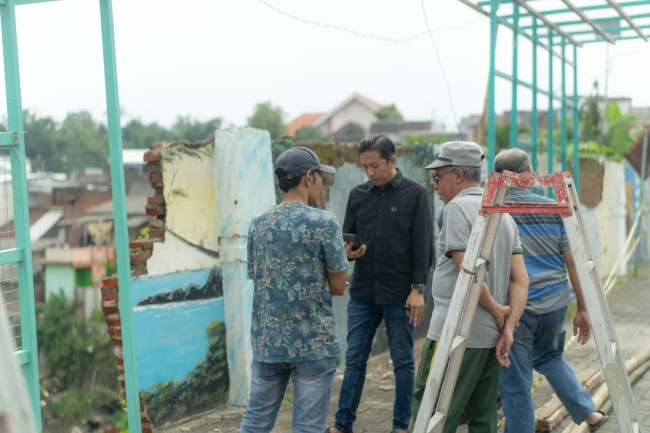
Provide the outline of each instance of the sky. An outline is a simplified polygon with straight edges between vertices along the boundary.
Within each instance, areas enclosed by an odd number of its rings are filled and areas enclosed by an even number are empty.
[[[113,0],[119,94],[123,125],[133,118],[169,126],[181,115],[204,121],[220,116],[226,125],[243,126],[257,103],[268,101],[282,108],[287,122],[304,112],[328,112],[355,92],[385,105],[395,104],[407,120],[434,120],[452,130],[462,117],[482,111],[488,77],[489,53],[489,19],[456,0]],[[62,120],[68,112],[89,110],[98,121],[106,118],[99,0],[63,0],[17,6],[17,26],[23,107],[39,115]],[[600,81],[600,94],[631,97],[633,106],[650,106],[650,88],[647,77],[650,64],[650,43],[623,40],[608,48],[605,43],[584,45],[578,52],[579,94],[590,93],[594,80]],[[496,68],[510,71],[509,34],[504,29]],[[510,106],[510,87],[504,80],[497,80],[496,104],[498,112]],[[523,53],[519,61],[523,80],[531,74],[526,69],[530,59]],[[6,115],[4,89],[0,90],[0,115]],[[519,94],[528,101],[525,89]]]

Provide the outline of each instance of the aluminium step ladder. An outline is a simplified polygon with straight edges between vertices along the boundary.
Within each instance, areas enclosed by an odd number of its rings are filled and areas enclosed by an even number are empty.
[[[499,221],[502,213],[560,214],[562,218],[590,318],[592,331],[620,433],[643,433],[633,398],[631,388],[613,326],[611,315],[589,245],[573,180],[569,172],[561,172],[545,175],[538,173],[515,174],[510,172],[498,173],[492,172],[488,178],[478,216],[474,224],[436,353],[433,360],[419,412],[413,429],[414,433],[438,433],[442,432],[466,346],[469,332],[478,303],[481,288],[488,265],[488,259],[497,231]],[[506,203],[505,199],[508,191],[511,187],[554,187],[558,203]]]
[[[15,355],[15,349],[9,327],[5,306],[2,301],[2,294],[0,294],[0,415],[0,433],[37,433],[32,407],[29,402],[23,374],[17,362]]]

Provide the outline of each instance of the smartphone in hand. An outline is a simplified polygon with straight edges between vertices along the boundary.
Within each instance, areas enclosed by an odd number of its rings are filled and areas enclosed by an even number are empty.
[[[351,244],[352,249],[354,250],[358,249],[361,245],[356,235],[351,233],[343,233],[343,238],[345,243]]]

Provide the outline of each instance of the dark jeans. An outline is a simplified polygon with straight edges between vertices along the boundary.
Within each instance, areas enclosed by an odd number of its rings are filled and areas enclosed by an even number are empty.
[[[411,411],[411,404],[414,382],[413,329],[403,305],[376,305],[350,299],[348,306],[348,346],[346,356],[344,376],[339,398],[339,408],[335,417],[335,427],[344,432],[348,432],[352,430],[365,381],[367,362],[377,328],[383,319],[386,325],[389,342],[390,353],[394,368],[396,389],[393,416],[393,428],[404,429],[408,428]]]

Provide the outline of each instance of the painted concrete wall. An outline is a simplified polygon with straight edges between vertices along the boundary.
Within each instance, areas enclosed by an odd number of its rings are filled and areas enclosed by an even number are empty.
[[[214,187],[215,181],[212,165],[213,148],[186,153],[176,151],[172,148],[162,152],[162,164],[164,188],[163,194],[166,205],[166,213],[165,242],[154,244],[153,254],[147,263],[148,275],[160,275],[172,271],[210,268],[220,263],[217,258],[218,234],[216,230],[215,201]]]
[[[61,290],[66,298],[71,300],[75,298],[75,270],[69,265],[63,265],[49,264],[46,269],[45,273],[46,303],[54,293],[58,295]]]
[[[213,167],[216,179],[215,202],[216,227],[219,237],[220,256],[222,263],[229,375],[230,379],[229,401],[234,404],[242,405],[246,403],[250,386],[250,366],[252,359],[252,351],[250,335],[253,289],[252,281],[247,279],[247,236],[250,223],[254,217],[275,204],[275,195],[273,179],[270,139],[268,132],[249,128],[230,130],[217,130],[215,136],[215,155]]]

